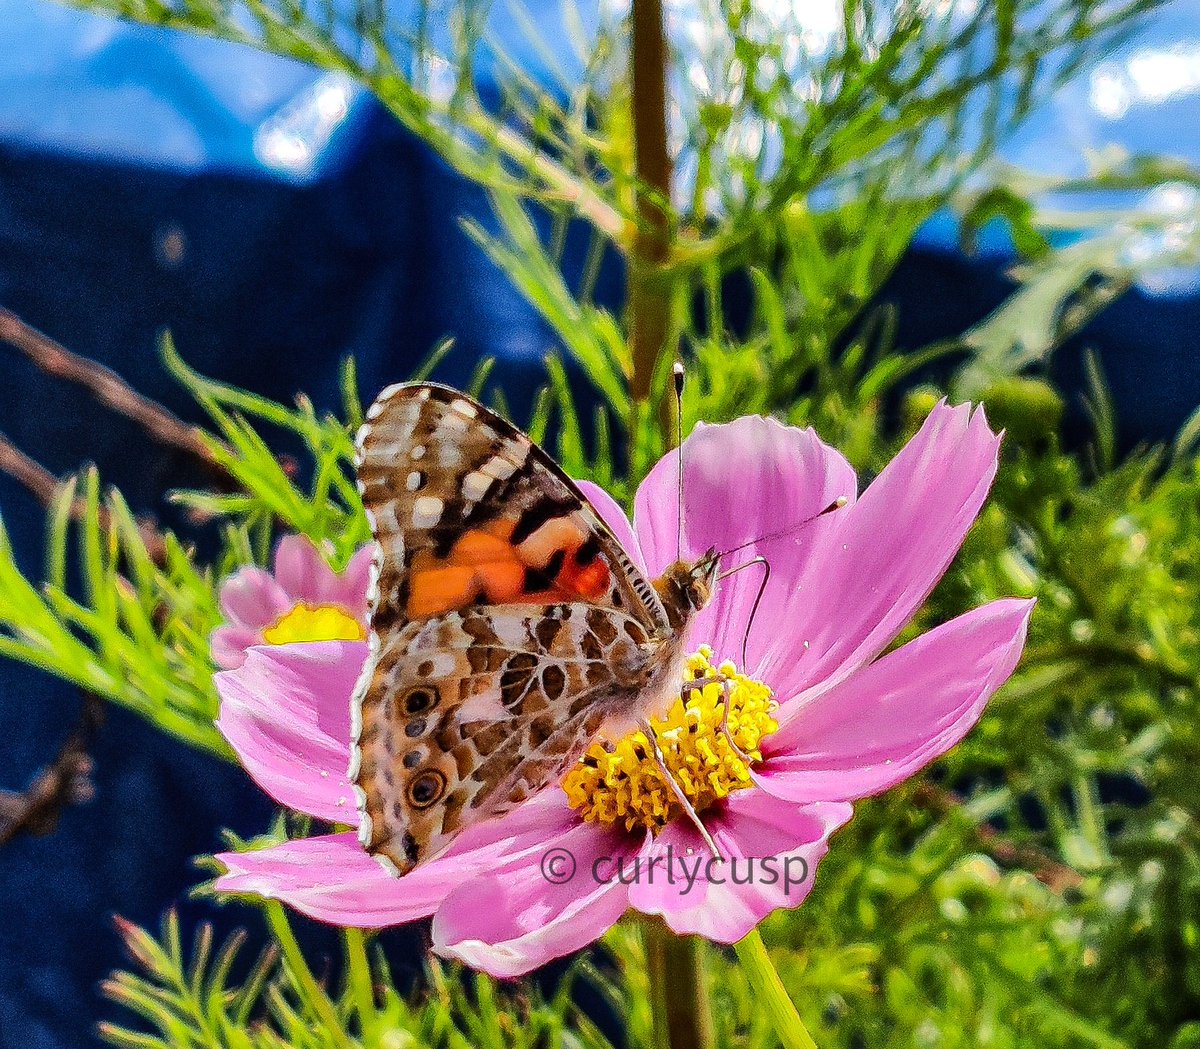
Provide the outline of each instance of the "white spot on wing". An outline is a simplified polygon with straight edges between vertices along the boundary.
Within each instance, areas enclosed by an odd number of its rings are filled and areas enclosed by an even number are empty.
[[[362,710],[366,694],[374,672],[372,662],[369,658],[363,668],[355,687],[351,702],[351,714],[350,735],[353,748],[357,749],[362,730]]]
[[[481,500],[488,490],[492,482],[492,478],[478,471],[473,471],[464,478],[462,485],[462,493],[465,499],[474,502]]]
[[[380,506],[377,518],[378,527],[373,528],[374,534],[381,535],[385,532],[394,535],[393,547],[397,542],[400,546],[399,553],[393,548],[390,556],[403,556],[403,545],[397,510],[398,505],[396,501],[392,501]]]
[[[382,466],[388,466],[402,452],[407,450],[411,432],[407,432],[395,440],[382,442],[375,440],[368,451],[371,461]]]
[[[516,465],[502,456],[497,455],[490,459],[480,468],[481,472],[494,479],[500,481],[507,480],[517,469]]]
[[[417,528],[428,528],[438,523],[441,517],[444,507],[443,501],[439,498],[432,496],[422,496],[414,501],[412,516],[413,526]]]
[[[459,725],[473,721],[498,721],[507,717],[507,713],[504,709],[499,691],[495,690],[474,695],[465,700],[454,714],[455,722]]]
[[[417,491],[421,486],[424,476],[420,471],[413,471],[407,476],[406,485],[408,491],[413,492]]]
[[[414,445],[410,451],[410,458],[414,460],[419,460],[423,458],[426,453],[426,447],[423,445]]]
[[[388,874],[394,877],[401,877],[400,871],[391,859],[383,853],[375,853],[374,858],[383,868]]]
[[[364,848],[370,845],[373,834],[372,820],[367,811],[367,800],[365,792],[361,787],[355,784],[353,788],[359,813],[358,838],[360,843]]]
[[[369,569],[366,598],[368,603],[368,607],[373,611],[377,607],[379,596],[379,583],[381,572],[381,551],[377,544]],[[360,686],[365,690],[360,681]]]
[[[450,408],[468,418],[474,419],[478,414],[477,409],[470,403],[461,399],[451,402]]]
[[[443,677],[449,675],[456,669],[457,661],[454,656],[447,653],[442,652],[432,654],[429,661],[433,663],[433,673],[429,676],[436,677]]]
[[[499,641],[504,645],[511,648],[522,648],[528,644],[529,638],[527,629],[524,620],[516,616],[508,615],[499,615],[492,619],[491,626]]]

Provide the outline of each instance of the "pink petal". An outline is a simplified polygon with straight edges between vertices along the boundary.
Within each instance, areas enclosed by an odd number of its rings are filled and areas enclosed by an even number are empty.
[[[644,568],[644,559],[632,525],[624,511],[616,501],[600,486],[588,481],[578,481],[578,486],[601,518],[613,533],[638,568]]]
[[[374,552],[374,544],[366,544],[355,552],[338,581],[338,588],[335,603],[348,610],[363,622],[366,622],[367,602],[366,598]]]
[[[775,909],[798,906],[810,892],[818,863],[827,852],[829,836],[851,818],[852,806],[842,803],[791,804],[757,789],[736,792],[719,808],[702,815],[726,862],[716,862],[692,824],[680,820],[670,825],[642,851],[638,881],[629,888],[630,904],[644,913],[661,915],[671,929],[680,934],[696,934],[721,943],[733,943],[744,936]],[[648,864],[655,855],[661,859],[652,881],[648,874]],[[668,858],[673,878],[664,877]]]
[[[750,543],[721,562],[725,570],[762,555],[770,562],[771,573],[750,639],[746,637],[751,607],[764,577],[760,568],[752,567],[720,582],[714,602],[697,616],[691,632],[692,643],[709,642],[719,657],[741,662],[742,640],[747,639],[748,667],[757,668],[761,653],[779,628],[778,611],[786,606],[798,578],[807,569],[823,535],[834,533],[850,508],[839,509],[817,520],[808,521],[843,495],[852,503],[858,490],[854,470],[838,452],[823,443],[811,429],[801,430],[761,416],[746,416],[724,426],[699,425],[684,443],[685,559],[694,560],[713,547],[722,552]],[[659,574],[676,559],[678,538],[678,452],[671,452],[657,463],[637,492],[634,526],[652,574]],[[760,538],[782,530],[787,533],[774,539]]]
[[[262,642],[261,632],[245,626],[222,626],[215,629],[210,636],[210,647],[213,658],[218,667],[225,670],[235,669],[244,663],[247,649]]]
[[[339,579],[313,544],[307,537],[299,534],[283,536],[277,544],[274,559],[274,575],[278,582],[294,602],[303,601],[312,604],[339,604],[341,589]]]
[[[225,616],[232,624],[246,627],[259,631],[269,626],[294,604],[271,575],[261,568],[250,566],[240,569],[225,580],[220,587],[220,606]]]
[[[543,839],[538,854],[517,859],[487,876],[467,882],[450,894],[434,916],[433,947],[441,955],[455,958],[499,978],[521,976],[554,959],[578,950],[598,938],[622,916],[628,904],[626,887],[617,880],[603,881],[604,864],[618,856],[635,854],[639,843],[623,833],[576,821],[573,826],[556,837]],[[556,859],[567,866],[554,866]]]
[[[1000,438],[989,429],[982,407],[973,413],[968,404],[952,408],[943,404],[936,407],[918,433],[873,482],[854,506],[831,516],[839,518],[836,532],[821,535],[799,577],[790,577],[792,595],[771,616],[777,640],[765,654],[764,670],[781,701],[833,676],[840,677],[874,658],[889,644],[922,605],[956,553],[982,505],[995,475]]]
[[[342,926],[374,928],[410,921],[430,915],[452,885],[444,872],[433,871],[433,864],[416,870],[402,880],[391,875],[361,847],[354,832],[342,833],[293,841],[251,852],[217,854],[228,871],[215,882],[218,891],[280,900],[312,918]]]
[[[793,801],[850,800],[883,791],[918,771],[960,741],[980,716],[988,699],[1009,677],[1020,658],[1033,601],[1007,599],[994,602],[956,618],[856,672],[809,701],[798,699],[790,722],[763,744],[767,759],[758,780],[766,791]]]
[[[401,878],[391,874],[362,848],[354,833],[342,833],[289,842],[258,851],[218,855],[228,872],[215,883],[219,891],[278,899],[312,918],[338,925],[378,929],[431,915],[450,892],[481,874],[508,863],[535,864],[545,844],[579,821],[559,791],[556,798],[538,796],[503,818],[469,829],[446,854],[423,864]]]
[[[283,805],[336,823],[357,824],[357,812],[353,793],[346,777],[349,761],[349,730],[350,698],[367,653],[367,645],[355,642],[319,642],[251,648],[242,667],[214,675],[221,702],[217,725],[255,781]]]

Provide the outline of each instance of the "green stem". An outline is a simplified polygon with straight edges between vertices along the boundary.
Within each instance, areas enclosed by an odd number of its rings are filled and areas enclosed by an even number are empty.
[[[735,950],[757,1000],[768,1016],[784,1049],[817,1049],[816,1044],[808,1032],[784,987],[756,928],[735,945]]]
[[[1072,786],[1081,829],[1085,838],[1101,858],[1110,859],[1107,834],[1098,793],[1094,780],[1086,775],[1080,774],[1074,778]]]
[[[715,1044],[711,1012],[704,971],[703,942],[697,938],[677,936],[659,922],[646,921],[642,927],[649,974],[654,1027],[654,1043],[658,1049],[710,1049]]]
[[[373,983],[363,932],[356,928],[347,928],[343,931],[350,986],[359,1018],[360,1030],[364,1040],[369,1040],[374,1032],[376,1011]]]
[[[506,155],[523,164],[560,201],[582,216],[603,233],[620,249],[623,245],[626,223],[619,213],[581,178],[574,175],[546,154],[538,149],[526,138],[486,112],[469,110],[461,119],[466,127],[493,141]],[[448,107],[444,115],[451,117]]]
[[[303,1003],[312,1009],[338,1049],[352,1049],[352,1043],[345,1031],[331,1001],[307,965],[281,904],[269,901],[265,906],[266,915],[272,931],[281,948],[286,966],[301,996]]]
[[[631,356],[630,391],[635,413],[649,406],[653,376],[671,338],[671,283],[662,270],[670,255],[673,235],[671,213],[672,164],[667,141],[667,49],[663,0],[632,0],[630,78],[635,171],[637,179],[636,203],[638,221],[627,264],[627,309]],[[669,441],[670,415],[664,410],[659,419],[664,438]],[[636,426],[641,421],[636,414],[629,422]]]

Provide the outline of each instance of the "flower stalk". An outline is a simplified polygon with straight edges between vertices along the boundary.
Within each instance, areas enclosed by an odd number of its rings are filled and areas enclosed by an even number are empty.
[[[362,930],[357,928],[344,928],[343,934],[349,982],[358,1017],[361,1036],[366,1040],[370,1039],[374,1032],[376,1011],[374,989],[369,960],[367,955],[365,936]]]
[[[352,1043],[343,1026],[329,997],[316,979],[304,958],[282,905],[273,901],[267,901],[264,905],[266,917],[273,934],[282,951],[286,967],[300,993],[301,1000],[311,1008],[337,1049],[351,1049]]]
[[[817,1049],[816,1044],[802,1022],[793,1002],[788,995],[756,928],[734,945],[740,963],[753,989],[755,998],[765,1011],[784,1049]]]
[[[710,1049],[715,1044],[713,1024],[708,995],[703,944],[698,937],[676,935],[659,921],[646,921],[641,925],[647,963],[653,1013],[655,1044],[659,1049]]]
[[[671,289],[665,266],[671,251],[671,223],[670,212],[672,165],[668,147],[666,98],[667,46],[662,0],[632,0],[631,96],[638,220],[627,261],[627,302],[632,364],[630,383],[636,417],[648,407],[655,368],[669,342]],[[669,439],[669,418],[663,415],[664,435]]]

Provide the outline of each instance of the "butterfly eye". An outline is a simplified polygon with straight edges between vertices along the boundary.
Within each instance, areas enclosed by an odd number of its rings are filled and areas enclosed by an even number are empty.
[[[411,690],[404,696],[403,707],[406,714],[411,716],[426,712],[433,708],[438,703],[438,694],[436,690],[427,686],[421,686]]]
[[[433,804],[441,797],[445,790],[447,781],[445,777],[440,771],[430,770],[418,776],[410,782],[407,789],[408,799],[413,808],[422,809]]]

